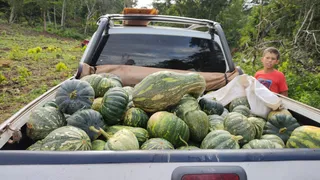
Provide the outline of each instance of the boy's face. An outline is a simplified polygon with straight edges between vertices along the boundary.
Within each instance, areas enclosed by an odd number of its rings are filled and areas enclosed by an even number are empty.
[[[279,63],[279,60],[277,59],[277,55],[273,53],[268,52],[261,58],[261,62],[262,62],[265,69],[273,69],[274,66]]]

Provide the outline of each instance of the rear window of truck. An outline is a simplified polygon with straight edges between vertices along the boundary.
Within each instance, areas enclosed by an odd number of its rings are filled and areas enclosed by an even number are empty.
[[[111,65],[124,64],[148,67],[165,68],[196,71],[205,72],[226,72],[226,64],[225,59],[219,45],[214,40],[180,36],[158,35],[134,34],[111,34],[105,37],[106,42],[105,45],[97,60],[96,65],[113,64]]]

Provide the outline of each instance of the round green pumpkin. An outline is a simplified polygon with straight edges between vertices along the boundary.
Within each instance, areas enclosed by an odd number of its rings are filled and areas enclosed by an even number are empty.
[[[254,126],[248,119],[248,118],[241,114],[236,112],[230,112],[226,117],[224,121],[224,124],[225,130],[229,131],[231,134],[236,135],[240,135],[244,138],[239,141],[240,144],[245,144],[254,139],[256,135],[256,131]]]
[[[264,134],[274,134],[278,136],[286,143],[290,136],[293,130],[300,126],[300,125],[294,117],[290,115],[284,114],[277,114],[269,118],[264,127],[263,135]]]
[[[109,138],[105,145],[105,150],[113,150],[117,151],[132,150],[137,150],[139,149],[139,145],[138,141],[136,137],[130,130],[126,129],[122,129],[115,133],[113,136]]]
[[[224,130],[224,118],[218,115],[210,115],[208,116],[209,124],[209,129],[210,131],[217,130]]]
[[[147,123],[149,119],[149,118],[146,112],[139,108],[131,108],[125,112],[124,120],[123,124],[128,126],[137,127],[145,128],[147,127]]]
[[[286,144],[286,147],[289,148],[320,148],[320,128],[318,127],[308,125],[304,125],[304,126],[297,127],[292,133]]]
[[[106,133],[112,136],[113,135],[120,130],[125,129],[127,129],[134,133],[134,134],[138,140],[140,146],[144,142],[149,139],[149,134],[147,130],[143,128],[139,127],[135,127],[120,125],[112,125],[114,126],[105,127],[104,129]]]
[[[195,142],[201,142],[206,135],[208,134],[209,128],[209,122],[208,117],[206,113],[200,110],[196,110],[194,111],[190,111],[186,113],[184,118],[180,118],[188,125],[190,133],[190,140],[194,141]]]
[[[102,101],[100,113],[102,114],[104,120],[107,125],[113,125],[118,124],[121,122],[129,101],[128,100],[128,96],[127,92],[120,87],[116,87],[109,89],[105,94]]]
[[[75,113],[72,115],[67,119],[67,124],[72,126],[77,127],[85,131],[88,135],[92,141],[96,139],[100,136],[100,133],[95,130],[98,130],[104,127],[104,125],[105,125],[102,117],[100,113],[94,110],[90,109],[86,109],[84,110],[80,110]]]
[[[199,105],[197,99],[188,94],[187,94],[182,97],[182,98],[178,103],[171,108],[171,112],[178,116],[179,118],[183,119],[185,118],[185,114],[188,112],[197,110],[201,110]]]
[[[282,139],[278,136],[273,134],[266,134],[262,136],[261,135],[261,139],[264,139],[272,141],[274,144],[275,142],[275,147],[278,148],[285,148],[285,144]]]
[[[171,143],[176,147],[179,147],[183,145],[186,145],[186,143],[189,139],[190,134],[188,125],[182,120],[178,117],[172,113],[171,113],[165,111],[161,111],[154,113],[149,119],[149,120],[147,124],[147,129],[151,138],[162,138],[167,140]]]
[[[151,138],[141,145],[141,149],[144,150],[167,150],[174,149],[174,146],[168,141],[162,138]]]
[[[231,134],[227,131],[223,130],[213,130],[215,131],[211,131],[203,140],[200,147],[202,149],[240,149],[238,142],[241,138],[242,140],[242,136],[235,136]]]
[[[57,129],[56,129],[50,133],[42,140],[41,139],[40,147],[41,145],[40,150],[47,151],[70,151],[87,150],[91,150],[92,146],[90,139],[86,132],[79,128],[72,126],[64,126]]]
[[[260,139],[261,135],[262,137],[264,127],[266,123],[267,122],[263,119],[258,117],[248,117],[249,122],[251,122],[254,126],[256,131],[256,135],[255,137],[256,139]]]
[[[235,107],[234,107],[232,111],[233,112],[237,112],[247,117],[249,117],[251,115],[251,111],[250,110],[247,106],[243,105],[239,105]]]
[[[108,77],[105,73],[101,74],[91,74],[80,79],[87,82],[93,87],[95,93],[95,97],[103,97],[106,91],[107,92],[110,88],[115,87],[122,87],[122,84],[118,82],[118,81]]]
[[[71,80],[68,80],[62,83],[60,87],[58,88],[55,96],[56,102],[57,105],[62,112],[70,115],[81,109],[90,109],[92,105],[94,98],[94,91],[90,84],[88,82],[82,81],[75,79]]]
[[[96,151],[100,151],[104,150],[104,149],[106,142],[102,140],[98,139],[93,141],[92,142],[92,150]]]
[[[275,149],[276,147],[274,143],[272,141],[264,139],[254,139],[252,140],[248,143],[244,145],[243,145],[242,149]]]
[[[46,107],[40,107],[31,112],[29,119],[26,124],[26,132],[27,136],[33,140],[39,140],[44,138],[51,132],[56,129],[65,125],[66,121],[64,116],[57,108],[49,106],[44,106]]]
[[[239,105],[244,105],[248,107],[250,110],[250,106],[246,96],[244,96],[242,97],[236,98],[231,101],[229,105],[229,111],[232,112],[235,107]]]
[[[224,112],[224,106],[220,103],[217,101],[211,99],[205,98],[201,98],[199,102],[199,104],[201,108],[201,110],[205,112],[207,115],[211,115],[215,114],[220,115]]]

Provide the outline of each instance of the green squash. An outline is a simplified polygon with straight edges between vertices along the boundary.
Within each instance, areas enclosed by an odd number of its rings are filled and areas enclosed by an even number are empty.
[[[75,113],[68,118],[67,120],[67,124],[71,126],[77,127],[85,131],[88,135],[92,141],[96,139],[100,136],[100,133],[96,132],[95,129],[99,129],[104,127],[104,125],[105,125],[102,117],[100,113],[94,110],[90,109],[86,109],[84,110],[80,110]]]
[[[94,99],[91,109],[95,110],[99,112],[101,111],[101,109],[102,99],[104,98],[100,97],[95,99]]]
[[[56,129],[65,125],[66,121],[64,116],[57,108],[50,106],[46,106],[44,107],[40,107],[31,112],[29,119],[26,124],[26,132],[27,136],[33,140],[39,140],[44,138],[51,132]]]
[[[275,145],[276,148],[285,148],[285,144],[282,139],[278,136],[273,134],[266,134],[262,136],[261,135],[261,139],[264,139],[272,141]]]
[[[169,150],[174,149],[174,146],[168,141],[162,138],[151,138],[141,145],[141,150]]]
[[[262,137],[264,127],[266,123],[267,122],[263,119],[258,117],[250,117],[248,118],[249,122],[251,122],[254,126],[256,131],[256,135],[255,137],[256,139],[260,139],[261,135]]]
[[[263,134],[274,134],[278,136],[286,143],[290,136],[293,130],[300,126],[300,125],[294,117],[290,115],[284,114],[277,114],[268,119],[268,120],[265,125],[264,128]]]
[[[129,101],[132,101],[132,99],[133,87],[129,86],[126,86],[122,88],[127,92],[127,93],[129,97]]]
[[[95,97],[103,97],[104,95],[110,88],[115,87],[122,87],[122,84],[118,82],[119,81],[108,77],[105,73],[101,74],[94,74],[88,75],[80,79],[87,82],[93,87],[95,93]]]
[[[110,89],[105,93],[105,94],[102,101],[101,109],[100,113],[102,114],[104,120],[107,125],[113,125],[118,124],[121,122],[127,107],[129,101],[128,99],[128,95],[124,89],[120,87],[115,87]]]
[[[222,114],[220,116],[224,118],[229,114],[229,110],[226,108],[224,108],[224,110]]]
[[[320,148],[320,128],[318,127],[308,125],[304,125],[304,126],[297,127],[292,133],[286,144],[286,147],[289,148]]]
[[[164,111],[160,111],[155,113],[149,118],[149,120],[147,124],[147,129],[151,138],[162,138],[167,140],[171,143],[176,147],[179,147],[183,145],[184,145],[188,144],[186,143],[189,139],[190,134],[188,125],[182,120],[178,117],[172,113],[171,113]]]
[[[224,130],[224,118],[218,115],[210,115],[208,116],[209,124],[209,129],[210,131],[217,130]]]
[[[242,136],[235,136],[231,134],[227,131],[223,130],[213,130],[215,131],[211,131],[203,140],[200,147],[202,149],[240,149],[240,145],[239,147],[238,141],[242,139]]]
[[[166,110],[170,106],[177,104],[185,94],[189,94],[196,98],[203,94],[206,87],[206,83],[204,77],[199,74],[191,72],[186,74],[167,71],[161,71],[149,75],[146,77],[139,83],[135,85],[132,96],[133,98],[133,102],[135,106],[142,109],[147,112],[154,112]]]
[[[180,118],[188,125],[190,133],[190,140],[194,141],[195,142],[201,142],[206,135],[208,134],[209,128],[209,122],[208,117],[206,113],[200,110],[196,110],[194,111],[190,111],[186,113],[184,118]]]
[[[41,151],[41,148],[43,144],[44,143],[40,140],[37,141],[26,149],[26,150],[33,151]]]
[[[180,118],[183,119],[185,118],[185,114],[188,112],[192,111],[201,110],[199,105],[197,99],[188,94],[185,94],[178,103],[170,108],[170,111]]]
[[[128,126],[137,127],[145,128],[147,127],[147,123],[149,119],[149,118],[146,112],[139,108],[131,108],[125,112],[124,120],[123,124]]]
[[[236,112],[230,112],[226,117],[224,121],[224,124],[225,130],[229,131],[231,134],[235,135],[239,135],[243,137],[244,138],[240,140],[239,143],[243,145],[254,139],[256,135],[256,131],[254,126],[248,119],[248,118],[241,114]]]
[[[244,105],[248,107],[250,110],[250,106],[246,96],[244,96],[242,97],[236,98],[231,101],[229,105],[229,111],[232,112],[235,107],[239,105]]]
[[[264,139],[254,139],[247,143],[248,144],[243,145],[242,149],[275,149],[276,147],[274,143],[272,141]]]
[[[58,105],[56,104],[55,100],[51,100],[47,102],[43,105],[43,107],[47,107],[48,106],[53,107],[58,109]]]
[[[211,115],[215,114],[220,115],[224,112],[224,106],[220,103],[217,101],[206,98],[201,98],[199,102],[199,104],[201,108],[201,110],[205,112],[207,115]]]
[[[71,126],[64,126],[57,129],[56,129],[50,133],[42,140],[38,144],[39,149],[37,150],[46,151],[70,151],[87,150],[91,150],[92,146],[90,139],[86,132],[79,128]]]
[[[105,127],[104,129],[107,134],[112,136],[113,135],[120,130],[125,129],[129,130],[134,133],[134,134],[138,140],[139,144],[140,145],[144,143],[145,141],[149,139],[149,134],[147,130],[143,128],[137,127],[133,127],[121,125],[112,125],[114,126]]]
[[[98,139],[93,141],[92,142],[92,149],[90,149],[96,151],[100,151],[104,150],[104,149],[106,142],[102,140]]]
[[[88,82],[82,81],[75,79],[71,80],[68,80],[62,83],[60,87],[58,88],[55,96],[56,102],[57,105],[62,112],[70,115],[81,109],[90,109],[92,105],[94,98],[94,91],[93,89]]]
[[[130,130],[126,129],[122,129],[117,132],[111,137],[108,140],[105,145],[105,150],[123,151],[128,150],[138,150],[139,148],[139,143],[136,137]]]
[[[292,116],[292,114],[286,109],[282,109],[278,110],[273,110],[268,113],[267,119],[270,119],[274,117],[275,115],[280,114],[288,115]]]
[[[196,146],[182,146],[177,149],[179,150],[200,150],[200,148]]]
[[[251,111],[250,110],[247,106],[243,105],[239,105],[235,107],[234,107],[232,111],[233,112],[237,112],[247,117],[249,117],[251,115]]]

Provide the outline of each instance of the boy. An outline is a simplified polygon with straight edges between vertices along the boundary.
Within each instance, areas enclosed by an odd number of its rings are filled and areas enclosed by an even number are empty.
[[[288,87],[286,81],[286,79],[283,73],[275,69],[274,66],[279,63],[280,55],[279,51],[275,48],[274,47],[270,47],[266,49],[265,49],[263,53],[263,58],[262,56],[261,61],[264,67],[263,69],[256,72],[254,77],[262,84],[266,86],[270,91],[286,96],[288,96]]]

